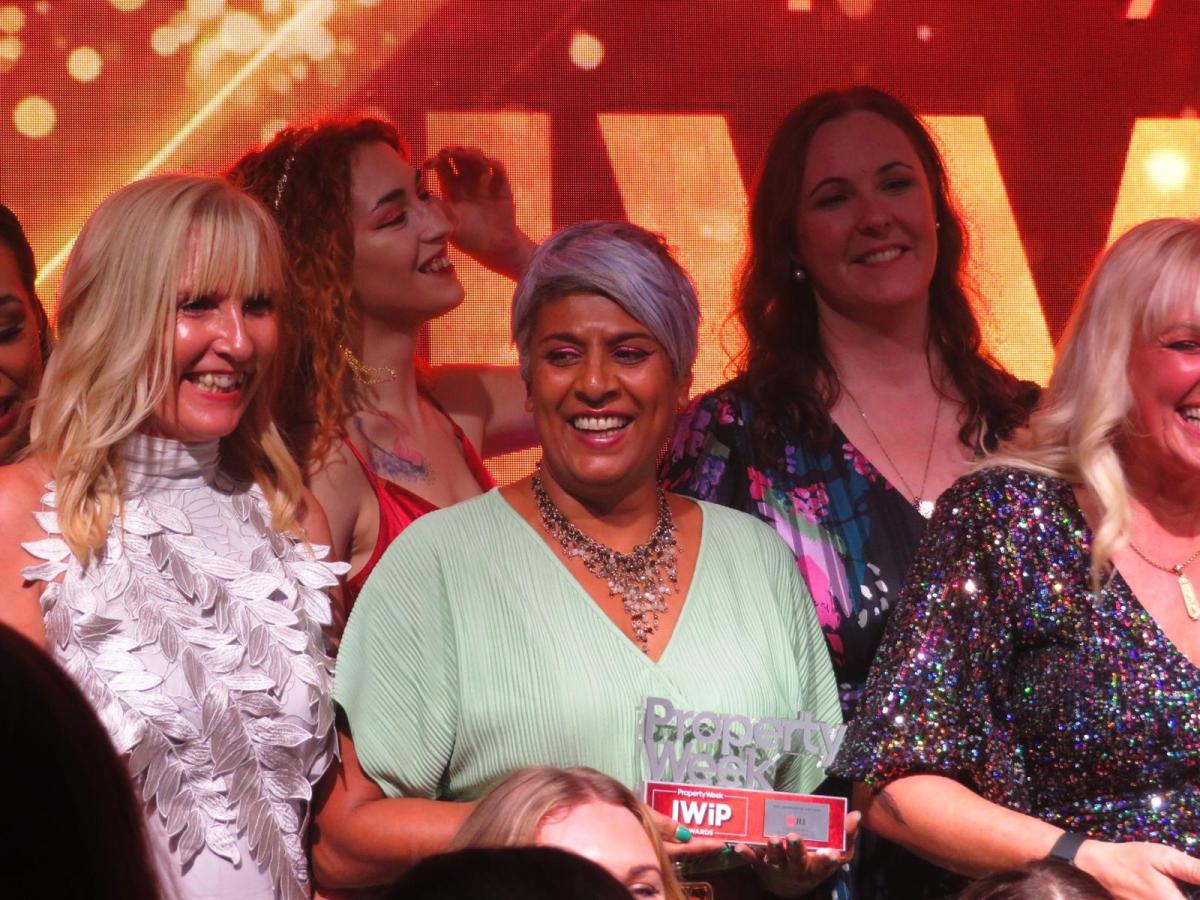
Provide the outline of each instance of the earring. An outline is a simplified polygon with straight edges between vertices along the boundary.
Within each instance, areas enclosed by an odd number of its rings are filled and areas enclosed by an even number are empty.
[[[792,276],[795,281],[800,282],[807,280],[807,273],[800,264],[794,264],[792,271]]]
[[[935,228],[936,230],[940,230],[943,224],[939,221],[941,220],[936,220],[935,223]]]

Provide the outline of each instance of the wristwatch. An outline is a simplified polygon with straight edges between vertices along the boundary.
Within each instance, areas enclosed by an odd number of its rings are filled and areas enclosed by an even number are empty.
[[[1084,835],[1065,831],[1056,841],[1050,850],[1047,858],[1060,861],[1075,866],[1075,857],[1082,843],[1090,838]]]

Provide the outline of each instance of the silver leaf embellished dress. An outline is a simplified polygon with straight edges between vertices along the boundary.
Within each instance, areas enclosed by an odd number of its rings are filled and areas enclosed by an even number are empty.
[[[26,578],[47,583],[41,599],[49,649],[84,690],[126,760],[145,809],[149,835],[172,861],[172,877],[184,898],[307,898],[310,893],[304,838],[313,786],[329,765],[334,749],[329,660],[321,627],[331,621],[327,590],[346,566],[321,562],[328,548],[306,545],[272,530],[264,497],[258,487],[235,482],[218,469],[218,442],[192,444],[136,434],[122,448],[127,486],[120,515],[114,520],[103,555],[84,569],[70,552],[57,527],[53,484],[36,515],[48,538],[23,545],[42,562],[23,571]]]

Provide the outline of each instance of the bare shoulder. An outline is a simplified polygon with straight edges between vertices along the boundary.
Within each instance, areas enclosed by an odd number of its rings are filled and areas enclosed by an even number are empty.
[[[344,441],[339,441],[320,459],[312,462],[306,474],[306,483],[318,500],[327,504],[327,498],[339,497],[343,499],[358,498],[372,493],[371,485],[361,465]]]
[[[0,533],[3,537],[0,547],[0,621],[14,628],[41,646],[45,640],[39,601],[43,586],[40,582],[26,582],[22,573],[26,567],[39,561],[20,546],[24,543],[46,537],[33,513],[41,508],[46,485],[50,478],[49,468],[38,459],[30,459],[0,468]]]
[[[312,462],[306,475],[309,492],[306,500],[320,518],[316,522],[326,536],[325,540],[311,539],[332,544],[335,558],[344,559],[348,557],[356,527],[365,503],[375,503],[373,490],[361,465],[344,442],[338,441],[322,458]],[[303,519],[301,523],[308,531],[310,523]]]
[[[312,543],[326,545],[332,543],[329,521],[323,507],[312,490],[306,487],[303,492],[298,519],[307,540]]]
[[[41,532],[32,514],[42,506],[41,499],[46,492],[46,485],[53,479],[49,468],[41,459],[31,458],[12,464],[0,467],[0,528],[7,539],[27,540],[29,535]]]

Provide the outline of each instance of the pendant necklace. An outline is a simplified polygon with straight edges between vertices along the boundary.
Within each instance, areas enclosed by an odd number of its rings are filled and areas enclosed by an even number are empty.
[[[843,382],[841,388],[854,406],[867,429],[900,481],[905,493],[910,499],[911,504],[926,520],[932,516],[935,506],[935,501],[924,496],[940,419],[943,397],[937,392],[937,404],[928,446],[927,454],[919,489],[914,492],[897,465],[890,455],[884,443],[871,425],[863,409],[847,385]]]
[[[670,611],[665,598],[677,588],[677,549],[676,528],[665,492],[658,487],[658,512],[656,526],[650,538],[627,554],[621,553],[587,536],[566,518],[545,492],[539,466],[532,478],[532,489],[544,530],[558,542],[566,557],[579,557],[590,573],[607,581],[609,597],[620,596],[625,614],[629,616],[634,637],[642,651],[649,654],[648,640],[659,629],[659,615]]]
[[[1187,612],[1192,621],[1200,620],[1200,603],[1197,598],[1192,584],[1184,573],[1185,569],[1200,557],[1200,549],[1198,549],[1182,562],[1172,566],[1163,565],[1149,558],[1137,545],[1130,541],[1128,546],[1145,562],[1156,569],[1177,575],[1180,592]]]

